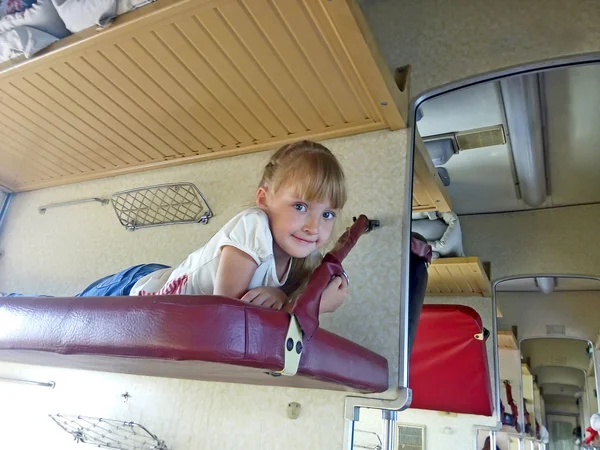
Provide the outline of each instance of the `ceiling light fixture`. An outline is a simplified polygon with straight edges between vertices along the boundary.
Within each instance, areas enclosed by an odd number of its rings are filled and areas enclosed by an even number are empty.
[[[542,111],[540,100],[540,89],[538,75],[534,74],[505,78],[500,81],[500,88],[505,112],[511,151],[513,158],[519,191],[524,202],[531,207],[539,207],[545,202],[547,191],[546,167],[545,166]]]

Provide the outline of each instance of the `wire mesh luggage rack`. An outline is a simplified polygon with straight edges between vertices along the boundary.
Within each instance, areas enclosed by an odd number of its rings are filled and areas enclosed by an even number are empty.
[[[380,437],[377,433],[365,430],[355,429],[355,441],[353,445],[353,449],[380,450],[382,449],[382,441]],[[370,443],[362,442],[361,439],[364,439]],[[370,439],[367,440],[365,438],[366,436],[370,436]],[[361,433],[363,435],[360,439],[358,438]]]
[[[168,450],[165,442],[159,439],[153,434],[141,425],[134,422],[126,422],[115,420],[101,418],[82,416],[74,416],[58,414],[49,414],[50,418],[64,430],[73,436],[76,443],[84,443],[93,445],[97,447],[122,450]]]
[[[158,185],[121,191],[111,195],[111,203],[120,222],[125,228],[131,231],[141,228],[175,224],[192,223],[201,223],[206,224],[214,214],[199,189],[193,183],[175,183]]]

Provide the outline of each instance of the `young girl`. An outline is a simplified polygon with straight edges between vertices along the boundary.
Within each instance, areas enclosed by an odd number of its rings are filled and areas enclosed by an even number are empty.
[[[263,306],[278,309],[295,297],[321,259],[320,250],[329,242],[337,215],[346,202],[347,194],[344,173],[335,156],[323,145],[306,140],[284,146],[273,155],[265,168],[256,193],[256,206],[240,213],[232,219],[201,248],[190,254],[186,260],[174,269],[155,264],[135,266],[96,282],[84,290],[79,296],[128,295],[171,295],[175,294],[200,295],[221,295]],[[335,277],[323,293],[320,312],[333,312],[343,303],[348,294],[347,280]]]

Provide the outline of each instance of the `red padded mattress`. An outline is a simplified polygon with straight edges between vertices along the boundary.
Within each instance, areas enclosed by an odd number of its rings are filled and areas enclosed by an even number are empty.
[[[493,401],[485,340],[479,340],[474,335],[482,333],[483,327],[481,319],[474,309],[461,305],[423,305],[410,360],[410,375],[409,384],[413,392],[412,408],[491,416],[493,411]]]
[[[154,297],[16,298],[0,298],[0,360],[85,369],[193,379],[369,392],[385,391],[388,387],[388,364],[385,358],[351,341],[319,328],[310,341],[304,343],[304,350],[297,375],[273,377],[268,372],[282,370],[284,363],[284,342],[289,322],[289,313],[259,307],[224,297],[212,296],[158,296]]]

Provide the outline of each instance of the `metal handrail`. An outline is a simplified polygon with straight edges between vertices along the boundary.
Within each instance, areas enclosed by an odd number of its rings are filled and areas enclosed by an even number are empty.
[[[31,380],[16,378],[4,377],[0,377],[0,381],[11,382],[16,383],[36,386],[45,387],[52,389],[56,386],[54,381],[43,382]]]
[[[108,199],[104,199],[96,197],[92,197],[94,198],[89,198],[77,200],[49,204],[38,207],[39,214],[44,214],[47,209],[60,207],[86,203],[93,202],[98,202],[104,205],[108,204],[110,200]]]

